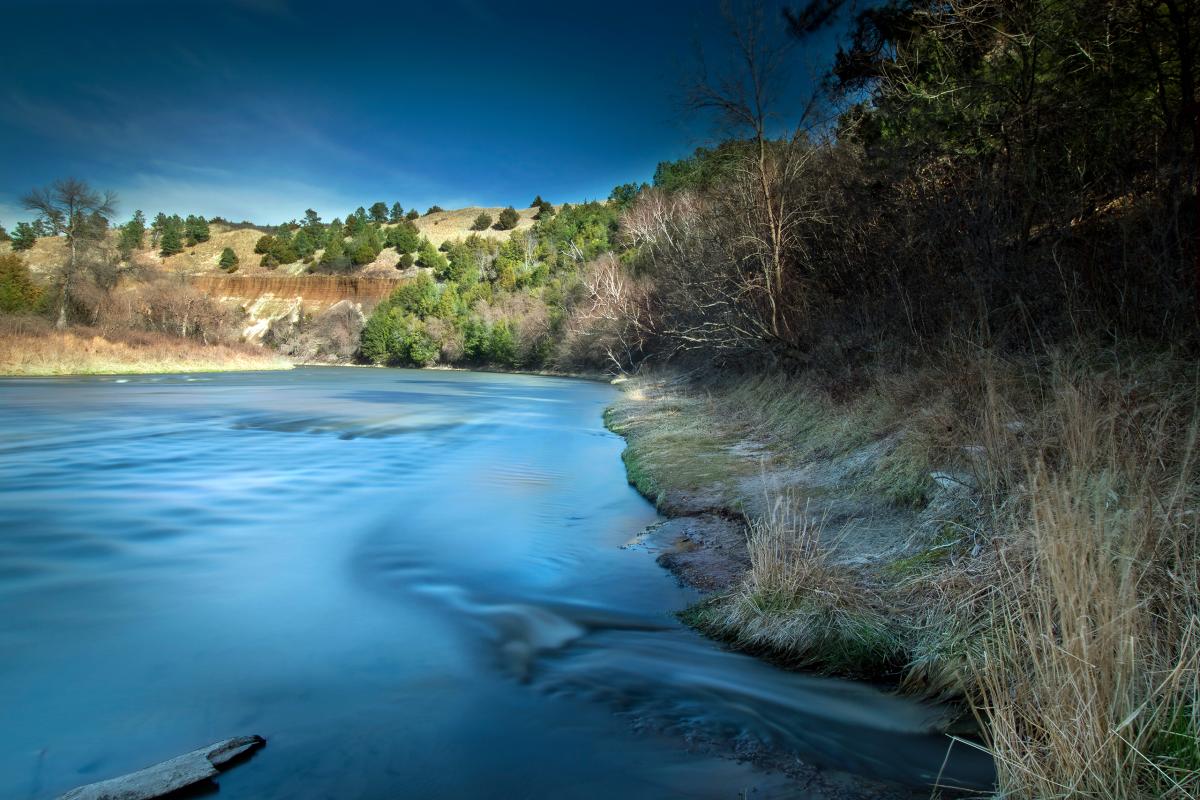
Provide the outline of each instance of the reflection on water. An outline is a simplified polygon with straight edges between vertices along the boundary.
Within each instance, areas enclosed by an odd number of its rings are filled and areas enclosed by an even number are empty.
[[[688,749],[686,741],[762,742],[786,749],[808,763],[920,785],[937,774],[948,742],[930,731],[939,711],[855,684],[788,673],[725,651],[679,626],[670,614],[695,599],[642,553],[618,547],[655,518],[652,508],[626,486],[619,456],[623,443],[599,426],[612,389],[593,383],[519,376],[307,368],[280,374],[0,381],[0,708],[0,797],[34,799],[140,767],[232,735],[262,733],[270,743],[251,763],[221,777],[221,795],[234,798],[548,797],[685,797],[797,796],[797,787],[739,762]],[[969,784],[988,780],[989,766],[964,752],[946,774]]]

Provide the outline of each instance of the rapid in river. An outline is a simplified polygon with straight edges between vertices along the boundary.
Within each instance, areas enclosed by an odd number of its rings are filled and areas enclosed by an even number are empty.
[[[602,427],[602,410],[616,392],[604,384],[565,379],[455,372],[312,368],[275,373],[0,380],[0,797],[42,800],[77,785],[113,777],[234,735],[262,734],[268,747],[218,779],[222,798],[712,798],[806,796],[799,784],[721,754],[768,747],[825,771],[853,773],[919,787],[939,775],[950,740],[932,727],[944,711],[856,683],[783,671],[699,637],[673,618],[699,596],[656,565],[653,553],[626,545],[657,518],[653,508],[627,485],[619,455],[624,442]],[[991,782],[988,759],[957,743],[941,778],[977,786]]]

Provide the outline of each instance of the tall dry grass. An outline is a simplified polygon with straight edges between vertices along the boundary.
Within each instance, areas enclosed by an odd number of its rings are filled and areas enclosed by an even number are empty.
[[[52,328],[48,321],[37,318],[0,317],[0,375],[29,376],[108,374],[145,374],[149,373],[289,369],[292,363],[280,355],[250,345],[236,344],[203,344],[196,340],[143,331],[126,331],[116,334],[79,326],[60,331]]]
[[[1195,798],[1200,790],[1200,746],[1197,742],[1200,623],[1200,574],[1197,567],[1197,503],[1200,499],[1194,455],[1197,431],[1194,386],[1156,385],[1121,372],[1088,374],[1060,366],[1031,448],[1035,452],[998,528],[1003,540],[992,599],[991,624],[972,667],[977,690],[977,709],[998,768],[1001,794],[1024,798]],[[991,424],[999,442],[1011,437],[1013,425]]]
[[[831,561],[828,542],[824,540],[824,519],[813,514],[793,491],[768,492],[763,515],[750,521],[747,541],[751,566],[741,586],[735,592],[708,605],[696,620],[704,627],[743,646],[767,652],[796,666],[874,677],[900,665],[900,642],[875,593],[856,579],[852,571]]]

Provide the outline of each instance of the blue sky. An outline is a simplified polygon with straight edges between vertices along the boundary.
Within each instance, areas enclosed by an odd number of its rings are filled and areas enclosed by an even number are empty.
[[[657,161],[683,156],[712,133],[681,109],[679,87],[694,70],[696,47],[716,53],[725,39],[717,0],[569,2],[454,0],[318,3],[305,0],[237,0],[147,3],[135,0],[0,2],[6,36],[0,59],[0,222],[9,227],[27,217],[18,200],[29,189],[70,174],[119,193],[119,220],[139,209],[273,223],[300,216],[310,206],[328,219],[379,199],[409,207],[528,204],[536,193],[556,202],[605,197],[618,182],[649,180]],[[796,53],[797,74],[807,74],[828,52]]]

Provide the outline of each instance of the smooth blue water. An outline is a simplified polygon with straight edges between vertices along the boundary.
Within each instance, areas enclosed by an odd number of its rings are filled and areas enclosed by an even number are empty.
[[[621,547],[657,516],[627,485],[619,457],[623,442],[602,428],[601,413],[614,391],[603,384],[523,376],[383,370],[302,369],[280,373],[0,381],[0,798],[49,798],[73,786],[124,773],[229,736],[256,733],[269,738],[267,749],[219,778],[222,798],[552,797],[561,798],[733,797],[756,788],[758,797],[805,795],[780,777],[687,745],[698,739],[772,742],[809,763],[920,784],[937,774],[948,740],[929,731],[937,711],[857,684],[789,673],[723,650],[680,626],[671,614],[696,599],[642,552]],[[950,767],[964,781],[986,780],[990,767],[968,756]]]

